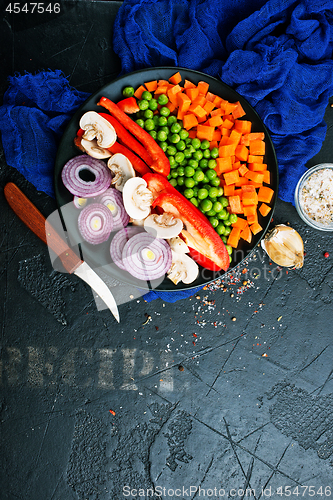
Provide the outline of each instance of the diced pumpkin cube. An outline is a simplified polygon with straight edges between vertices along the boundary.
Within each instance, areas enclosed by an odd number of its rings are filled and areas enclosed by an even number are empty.
[[[262,203],[259,208],[259,211],[263,217],[267,216],[270,211],[271,211],[271,206],[270,208],[267,204],[263,203]]]
[[[274,194],[274,190],[269,187],[265,186],[261,186],[259,189],[258,194],[258,201],[266,203],[270,203],[272,199]]]
[[[234,248],[237,248],[239,241],[241,230],[241,229],[237,227],[233,227],[228,237],[227,244]]]
[[[236,214],[240,214],[243,213],[243,209],[241,201],[239,195],[232,195],[234,196],[229,196],[229,198],[228,199],[231,212],[232,213]]]
[[[256,222],[252,224],[251,223],[250,228],[251,230],[254,235],[260,232],[261,230],[262,232],[262,229],[261,225],[257,222]]]
[[[232,170],[232,171],[224,173],[223,176],[226,183],[226,185],[235,184],[237,181],[238,183],[239,177],[238,170]]]

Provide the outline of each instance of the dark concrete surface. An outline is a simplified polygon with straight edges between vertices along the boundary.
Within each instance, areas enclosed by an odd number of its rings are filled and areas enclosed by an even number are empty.
[[[304,238],[306,254],[303,270],[278,269],[259,248],[239,269],[191,298],[171,304],[158,300],[148,303],[140,297],[119,305],[121,321],[118,325],[108,310],[98,310],[90,289],[76,277],[60,274],[53,270],[46,247],[15,216],[4,199],[3,188],[6,182],[14,181],[47,217],[56,208],[55,201],[29,184],[15,169],[8,167],[1,151],[0,169],[0,297],[1,332],[0,386],[1,454],[0,499],[49,500],[149,498],[155,488],[155,498],[283,498],[331,498],[333,483],[333,346],[332,335],[333,267],[333,236],[306,228],[291,205],[278,201],[273,223],[291,224]],[[119,62],[112,51],[112,24],[120,2],[61,1],[61,15],[8,15],[4,13],[7,2],[3,2],[0,33],[1,69],[1,93],[6,89],[6,75],[47,68],[63,70],[73,86],[90,93],[119,74]],[[327,106],[328,136],[321,151],[310,164],[333,161],[332,138],[333,110]]]

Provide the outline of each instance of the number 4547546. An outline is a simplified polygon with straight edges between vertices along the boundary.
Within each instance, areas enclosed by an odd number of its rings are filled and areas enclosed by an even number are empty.
[[[61,9],[60,7],[60,3],[53,3],[55,4],[47,3],[49,4],[43,3],[26,3],[22,4],[17,2],[13,3],[9,3],[6,8],[6,12],[13,13],[56,13],[60,13]]]

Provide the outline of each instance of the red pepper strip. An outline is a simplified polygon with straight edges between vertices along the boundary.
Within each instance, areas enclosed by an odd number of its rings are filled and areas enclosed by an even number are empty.
[[[185,240],[186,244],[190,247],[195,249],[225,271],[229,268],[229,255],[223,242],[206,217],[202,213],[202,212],[183,196],[179,193],[164,189],[154,201],[152,207],[159,206],[166,212],[172,213],[176,217],[180,218],[185,226],[185,228],[181,233]]]
[[[116,141],[110,148],[106,148],[113,154],[120,153],[127,157],[128,159],[132,164],[134,169],[142,176],[151,172],[150,168],[137,156],[129,149],[124,146],[120,144]]]
[[[170,183],[167,178],[159,174],[154,173],[151,173],[144,175],[143,178],[147,183],[147,187],[152,193],[155,199],[162,191],[166,189],[170,191],[171,192],[176,192],[178,195],[179,193]]]
[[[201,253],[194,249],[189,247],[189,256],[194,260],[201,266],[207,269],[214,271],[220,271],[221,267],[218,266],[208,258],[201,254]]]
[[[127,130],[124,126],[119,123],[119,121],[109,114],[105,113],[99,113],[103,118],[109,121],[114,128],[116,132],[117,136],[117,140],[125,146],[130,149],[144,161],[148,165],[152,165],[153,161],[147,150],[143,147],[141,143],[134,138]]]
[[[109,98],[102,97],[98,103],[100,105],[107,109],[122,125],[138,139],[147,150],[153,160],[151,167],[154,171],[168,177],[170,171],[170,164],[168,158],[160,147],[148,132],[147,132],[127,115],[113,102]]]
[[[122,100],[117,103],[118,106],[124,113],[129,114],[133,114],[139,111],[140,111],[140,109],[135,98],[134,97],[130,97]]]

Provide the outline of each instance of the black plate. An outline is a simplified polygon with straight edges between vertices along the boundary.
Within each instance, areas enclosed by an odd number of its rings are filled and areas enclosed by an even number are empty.
[[[247,115],[243,118],[252,121],[252,132],[265,132],[266,152],[265,161],[271,174],[271,186],[275,193],[271,203],[272,209],[269,215],[264,218],[259,213],[259,223],[264,229],[252,238],[251,245],[241,239],[239,246],[233,253],[233,259],[228,272],[243,261],[253,251],[264,235],[267,230],[271,220],[277,199],[278,183],[278,166],[275,152],[271,138],[264,124],[256,112],[248,102],[232,88],[220,81],[203,73],[183,68],[166,67],[150,68],[127,74],[113,81],[88,98],[85,102],[77,111],[69,123],[62,138],[58,151],[55,163],[55,190],[56,200],[72,242],[81,242],[82,257],[94,268],[103,266],[103,270],[119,281],[132,284],[143,289],[149,289],[148,284],[133,278],[129,273],[125,273],[119,269],[112,262],[109,251],[110,242],[96,246],[83,242],[76,225],[77,214],[76,209],[69,209],[69,213],[65,213],[64,206],[69,204],[72,200],[72,196],[64,186],[61,179],[61,172],[64,165],[69,159],[80,154],[79,150],[75,147],[73,142],[79,127],[79,120],[83,113],[92,110],[100,112],[106,110],[96,104],[103,95],[116,102],[123,98],[122,91],[125,86],[132,86],[136,88],[144,82],[161,79],[167,80],[178,70],[181,74],[184,82],[185,78],[196,84],[203,79],[209,84],[209,91],[231,102],[239,101]],[[223,275],[223,271],[218,273],[201,268],[197,280],[189,285],[180,283],[176,286],[166,277],[155,289],[163,291],[178,291],[205,285]]]

